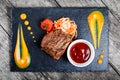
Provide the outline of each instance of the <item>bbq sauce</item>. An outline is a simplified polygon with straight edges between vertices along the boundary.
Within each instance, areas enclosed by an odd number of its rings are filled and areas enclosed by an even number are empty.
[[[75,44],[71,47],[70,51],[70,55],[73,61],[75,61],[77,63],[83,63],[89,60],[89,59],[91,55],[91,51],[88,45],[84,43],[80,42]]]

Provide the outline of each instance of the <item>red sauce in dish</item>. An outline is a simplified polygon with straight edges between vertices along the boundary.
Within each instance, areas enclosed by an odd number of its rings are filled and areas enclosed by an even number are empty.
[[[80,42],[75,44],[71,47],[70,51],[70,55],[73,61],[75,61],[77,63],[83,63],[89,60],[91,53],[91,51],[88,45],[84,43]]]

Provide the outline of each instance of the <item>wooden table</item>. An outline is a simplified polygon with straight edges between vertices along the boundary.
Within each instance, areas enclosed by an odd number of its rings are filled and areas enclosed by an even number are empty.
[[[63,79],[68,80],[68,79],[75,80],[96,80],[120,80],[120,30],[120,0],[0,0],[0,80],[38,80],[36,79],[45,80],[54,80],[52,79],[59,80]],[[30,72],[10,72],[10,48],[11,42],[10,44],[11,37],[12,33],[11,35],[10,17],[10,13],[11,9],[9,8],[13,8],[16,7],[105,7],[109,8],[110,12],[109,10],[109,71],[107,72],[73,72],[69,73],[65,72],[34,72],[36,73]]]

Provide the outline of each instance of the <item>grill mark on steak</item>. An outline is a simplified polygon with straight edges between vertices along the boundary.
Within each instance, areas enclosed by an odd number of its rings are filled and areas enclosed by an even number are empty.
[[[54,30],[46,34],[43,38],[41,44],[41,46],[44,51],[55,59],[58,60],[64,53],[69,44],[71,43],[74,36],[66,33],[59,29],[55,29],[57,30]]]

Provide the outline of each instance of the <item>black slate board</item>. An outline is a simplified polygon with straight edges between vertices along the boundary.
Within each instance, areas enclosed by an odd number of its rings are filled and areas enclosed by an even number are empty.
[[[26,71],[41,72],[50,72],[54,71],[61,72],[71,72],[90,71],[104,71],[108,70],[108,46],[109,48],[108,42],[109,38],[108,37],[108,9],[104,7],[102,8],[96,8],[94,7],[90,8],[84,7],[84,8],[77,7],[75,8],[13,8],[12,11],[11,20],[12,18],[12,43],[11,47],[12,47],[10,55],[11,59],[11,65],[10,63],[11,69],[11,71],[18,71],[22,72]],[[95,50],[95,57],[93,62],[89,65],[85,67],[81,68],[76,67],[69,63],[68,59],[67,58],[66,51],[65,53],[61,58],[61,59],[57,61],[52,58],[43,51],[41,50],[40,43],[45,33],[45,31],[42,31],[39,26],[41,21],[45,19],[45,18],[49,18],[52,20],[56,20],[64,16],[64,17],[68,17],[75,21],[78,26],[77,30],[78,32],[78,39],[84,39],[89,41],[93,44],[92,40],[88,26],[87,19],[89,13],[94,10],[100,10],[103,14],[105,18],[105,22],[101,37],[101,43],[100,48]],[[13,58],[14,50],[16,42],[17,32],[18,24],[21,23],[23,27],[23,29],[25,40],[29,49],[29,50],[31,57],[31,63],[29,67],[25,69],[19,69],[16,65]],[[30,23],[30,27],[31,26],[37,41],[37,43],[34,43],[32,38],[28,31],[26,26],[24,25],[22,20],[19,17],[21,13],[26,13],[27,15],[27,19]],[[98,65],[97,61],[101,52],[101,50],[105,50],[104,54],[103,63],[104,64]]]

